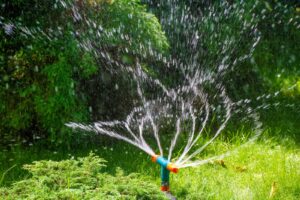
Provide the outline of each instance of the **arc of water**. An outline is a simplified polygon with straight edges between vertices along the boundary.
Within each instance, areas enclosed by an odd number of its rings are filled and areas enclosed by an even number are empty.
[[[119,134],[113,131],[110,131],[103,128],[102,125],[112,125],[112,124],[116,125],[116,123],[109,122],[110,123],[97,123],[97,122],[92,125],[84,125],[79,123],[75,123],[71,122],[71,123],[66,124],[67,126],[75,129],[78,128],[87,131],[93,131],[102,134],[107,135],[114,138],[122,140],[131,144],[139,148],[145,152],[150,155],[154,155],[155,154],[152,149],[148,146],[143,146],[136,142],[132,140],[125,136]],[[121,124],[123,123],[118,122],[117,123]]]
[[[172,155],[172,153],[177,141],[177,139],[181,131],[180,128],[180,118],[179,118],[176,123],[176,130],[175,137],[172,139],[169,151],[168,159],[170,162]],[[189,86],[194,86],[195,85],[197,81],[197,77],[199,76],[199,71],[197,70],[194,74],[193,78],[191,78],[187,73],[185,77],[188,82],[189,82]],[[191,140],[193,139],[195,130],[195,123],[196,119],[194,118],[193,117],[194,115],[190,105],[190,110],[189,110],[192,117],[192,129],[191,138],[190,136],[189,141],[187,145],[189,145],[190,141]],[[190,88],[188,87],[183,86],[181,89],[182,91],[187,90]],[[181,70],[184,75],[185,73],[185,71],[183,66],[180,66],[180,70]],[[184,107],[184,103],[182,103],[182,113],[183,113],[185,108]],[[175,95],[173,100],[175,100],[176,96]],[[178,65],[178,63],[175,64]],[[193,88],[195,87],[191,87]]]
[[[127,116],[126,120],[125,127],[128,131],[135,139],[137,141],[141,142],[143,138],[141,138],[139,139],[133,132],[130,127],[131,121],[134,114],[135,113],[139,111],[139,107],[135,108],[134,108],[132,112]]]
[[[229,120],[231,116],[231,103],[230,99],[226,96],[224,101],[227,106],[226,109],[226,118],[217,131],[213,138],[212,138],[205,144],[190,155],[184,160],[180,162],[176,162],[179,166],[182,165],[187,162],[198,154],[202,152],[205,148],[215,140],[220,134],[225,127]],[[224,93],[223,94],[224,96]]]
[[[139,143],[135,142],[132,140],[128,138],[113,131],[109,131],[104,129],[96,123],[95,122],[94,126],[96,129],[96,131],[101,133],[101,132],[106,134],[112,137],[116,137],[115,138],[123,140],[143,150],[150,155],[154,155],[154,153],[152,149],[151,149],[147,146],[141,146]]]
[[[199,97],[200,97],[200,99],[205,106],[205,118],[202,124],[202,126],[195,139],[196,140],[193,140],[194,138],[195,127],[196,119],[194,115],[192,110],[189,111],[193,119],[193,126],[191,135],[185,147],[183,152],[179,158],[176,162],[176,163],[180,163],[182,159],[183,159],[193,146],[199,139],[204,129],[205,128],[209,118],[209,105],[206,97],[202,91],[196,88],[196,85],[201,83],[197,83],[197,75],[199,75],[199,74],[198,70],[197,72],[193,78],[194,79],[189,78],[188,80],[192,88],[195,95]],[[191,107],[189,108],[191,109]]]
[[[190,105],[189,108],[189,113],[192,118],[192,130],[186,146],[182,155],[181,155],[183,158],[188,151],[187,149],[191,144],[191,143],[193,140],[195,132],[196,120],[196,116],[194,115],[192,106]],[[171,160],[172,152],[176,144],[177,140],[178,137],[181,132],[180,125],[180,118],[179,118],[176,123],[176,132],[175,136],[172,141],[171,144],[169,152],[168,160]],[[184,114],[184,102],[182,105],[182,114]],[[196,140],[201,136],[199,134],[199,136]],[[204,129],[205,126],[203,126],[203,130]],[[192,100],[190,104],[193,102]],[[200,131],[201,133],[202,131],[202,130]],[[206,122],[205,123],[206,125]]]
[[[230,152],[226,152],[226,153],[221,155],[215,156],[209,158],[204,160],[194,161],[193,163],[189,163],[181,165],[180,164],[180,168],[193,167],[200,165],[202,165],[218,159],[221,159],[230,154],[228,153]]]
[[[205,108],[205,118],[203,123],[202,124],[201,128],[198,133],[197,136],[193,142],[189,142],[187,144],[185,147],[183,152],[176,162],[176,164],[179,164],[184,158],[190,150],[195,144],[199,139],[201,136],[204,129],[205,128],[208,121],[210,114],[208,113],[210,113],[209,109],[209,105],[210,104],[206,103]],[[192,139],[190,140],[192,141]]]
[[[190,134],[190,136],[186,145],[184,149],[185,152],[186,149],[191,143],[193,141],[196,130],[196,120],[197,118],[194,114],[192,106],[190,106],[189,111],[190,114],[192,119],[192,130]],[[200,110],[202,110],[203,107],[202,106]]]
[[[129,126],[129,124],[125,123],[124,124],[124,125],[128,132],[132,135],[135,140],[135,141],[140,142],[141,142],[139,138],[134,134]]]
[[[191,163],[184,164],[180,165],[180,168],[193,167],[205,164],[218,159],[222,159],[227,156],[235,152],[236,152],[243,147],[244,147],[250,144],[256,140],[262,133],[263,131],[261,128],[261,123],[256,123],[256,125],[255,129],[257,133],[256,132],[255,136],[250,139],[249,140],[249,141],[244,144],[239,146],[239,147],[233,149],[235,150],[231,151],[227,151],[226,153],[216,156],[211,157],[207,159],[203,160],[194,161]],[[256,113],[251,114],[250,117],[253,118],[254,121],[257,122],[259,121],[259,117],[258,113],[254,112]]]
[[[158,129],[156,125],[157,124],[155,124],[150,112],[147,112],[147,113],[149,116],[150,122],[154,132],[154,136],[157,142],[158,147],[160,152],[160,155],[163,156],[163,151],[160,141],[158,133]]]
[[[153,130],[153,134],[157,143],[160,153],[161,156],[163,156],[163,150],[160,141],[158,133],[158,128],[154,121],[150,110],[142,91],[141,87],[140,82],[136,75],[134,75],[137,82],[137,88],[138,94],[140,97],[142,101],[145,106],[147,117],[149,118],[150,122],[151,125]],[[137,69],[137,73],[140,75],[143,75],[142,71],[141,66],[137,60],[136,65]]]
[[[142,144],[148,145],[144,139],[143,134],[144,120],[144,118],[143,118],[139,126],[139,136],[141,140]]]
[[[180,126],[181,122],[181,118],[178,118],[176,122],[176,132],[175,136],[171,142],[171,145],[169,151],[168,159],[169,161],[171,160],[172,152],[174,148],[177,141],[177,139],[179,135],[181,132]]]

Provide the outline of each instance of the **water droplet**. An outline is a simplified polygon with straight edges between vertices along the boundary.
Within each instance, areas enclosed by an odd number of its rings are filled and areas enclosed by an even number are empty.
[[[14,28],[15,28],[13,24],[5,24],[4,27],[5,34],[10,35],[14,33]]]

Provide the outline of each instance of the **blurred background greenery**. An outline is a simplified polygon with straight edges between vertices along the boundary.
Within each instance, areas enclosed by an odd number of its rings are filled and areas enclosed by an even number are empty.
[[[123,71],[116,73],[117,67],[107,60],[94,56],[92,52],[79,48],[78,41],[94,40],[93,34],[88,31],[90,27],[86,24],[80,24],[74,20],[70,10],[57,6],[56,0],[46,0],[42,2],[37,0],[10,0],[0,5],[0,92],[0,127],[1,171],[5,172],[15,162],[19,164],[31,162],[36,159],[48,159],[53,156],[46,156],[50,152],[61,152],[61,156],[54,155],[56,159],[66,158],[69,151],[76,149],[79,156],[99,144],[109,148],[119,143],[110,139],[88,134],[77,134],[63,125],[70,121],[88,122],[98,120],[123,119],[133,106],[133,101],[137,98],[130,75]],[[198,0],[185,0],[176,5],[179,13],[188,6],[195,17],[203,19],[197,26],[203,37],[202,50],[196,50],[200,52],[199,65],[209,67],[213,61],[224,57],[219,51],[220,43],[230,37],[240,41],[238,51],[233,53],[231,60],[236,56],[242,54],[251,42],[249,34],[240,35],[236,30],[255,13],[262,17],[256,19],[261,39],[254,51],[251,58],[239,63],[226,77],[224,81],[232,99],[254,99],[258,96],[281,91],[280,95],[274,99],[253,101],[252,106],[258,106],[267,103],[280,103],[279,107],[271,107],[260,111],[265,128],[270,130],[268,136],[279,141],[287,138],[295,143],[294,148],[298,148],[300,143],[300,117],[299,113],[300,99],[300,1],[261,0],[245,1],[240,9],[245,9],[242,15],[232,14],[221,22],[209,17],[207,8],[213,6],[222,21],[222,6],[221,2]],[[119,34],[103,38],[92,46],[99,52],[105,50],[113,60],[130,65],[139,59],[147,73],[164,79],[165,83],[171,85],[177,81],[175,69],[165,67],[162,62],[158,62],[149,49],[153,49],[161,55],[175,55],[184,61],[196,49],[187,49],[183,34],[194,34],[186,31],[184,25],[179,23],[167,23],[162,20],[171,13],[166,9],[168,1],[152,0],[91,0],[87,1],[76,1],[80,9],[85,10],[86,17],[96,20],[105,30],[113,30],[124,24],[121,34],[130,36],[131,41],[125,40]],[[0,184],[8,185],[14,181],[24,177],[21,170]],[[242,126],[237,118],[225,131],[235,131]],[[22,159],[22,151],[32,155],[32,151],[37,152],[42,149],[43,153],[32,157],[26,156]],[[21,34],[25,30],[16,27],[26,27],[31,30],[31,34]],[[141,52],[139,46],[148,46],[150,43],[152,47]],[[218,38],[209,37],[213,32],[218,32]],[[109,154],[103,153],[104,158],[110,160]],[[233,0],[227,0],[231,5],[238,2]],[[53,35],[50,40],[44,35]],[[15,158],[11,152],[18,152]],[[16,160],[8,163],[13,156]],[[295,86],[291,91],[290,86]],[[251,9],[255,5],[255,11]]]

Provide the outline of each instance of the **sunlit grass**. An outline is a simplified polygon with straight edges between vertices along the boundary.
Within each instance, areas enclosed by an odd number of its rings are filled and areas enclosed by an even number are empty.
[[[183,169],[178,176],[173,176],[173,181],[172,186],[177,196],[183,196],[187,199],[263,199],[273,198],[276,199],[300,199],[300,152],[296,148],[288,149],[281,145],[269,140],[261,142],[257,142],[240,149],[235,153],[221,160],[195,168]]]

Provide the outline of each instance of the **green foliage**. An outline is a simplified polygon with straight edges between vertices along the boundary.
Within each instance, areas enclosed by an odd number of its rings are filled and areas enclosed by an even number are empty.
[[[105,161],[92,153],[90,155],[82,158],[66,160],[58,162],[52,161],[38,161],[30,165],[26,165],[23,167],[31,173],[32,177],[18,182],[9,188],[0,188],[0,194],[1,198],[10,199],[104,199],[102,198],[111,199],[165,199],[163,194],[157,191],[157,187],[152,183],[137,174],[132,174],[125,176],[120,168],[114,176],[101,172],[105,166],[106,168]]]
[[[255,61],[254,65],[265,85],[273,90],[275,90],[279,88],[286,91],[291,94],[291,91],[287,91],[287,89],[299,81],[300,71],[300,57],[298,53],[300,50],[298,39],[300,36],[299,26],[300,20],[300,16],[296,12],[296,8],[293,6],[283,4],[279,2],[267,3],[265,5],[266,18],[260,22],[259,27],[262,32],[263,39],[256,51],[254,57]],[[300,94],[298,90],[294,90],[294,95]]]
[[[65,123],[71,120],[78,120],[85,121],[88,117],[87,110],[84,99],[80,99],[76,94],[76,77],[73,75],[83,70],[83,77],[88,78],[96,69],[88,55],[83,54],[76,49],[76,43],[70,38],[63,41],[54,42],[45,45],[37,42],[31,44],[31,49],[23,48],[16,52],[14,56],[7,59],[5,76],[10,77],[0,85],[2,89],[0,93],[0,98],[2,102],[2,112],[0,125],[1,132],[12,138],[23,138],[29,140],[28,142],[32,142],[32,138],[34,134],[40,137],[42,136],[50,139],[54,142],[63,142],[70,143],[69,130],[63,127]],[[85,68],[80,70],[80,65]],[[43,131],[45,135],[40,135]],[[61,46],[65,47],[62,51]],[[20,133],[19,137],[15,134]]]
[[[258,0],[252,1],[209,1],[201,0],[181,1],[177,0],[171,1],[165,1],[147,0],[152,9],[161,20],[162,24],[170,43],[172,54],[179,58],[181,62],[186,62],[190,65],[191,58],[201,68],[208,68],[208,72],[213,71],[220,65],[227,65],[233,71],[226,71],[227,75],[221,80],[225,82],[228,92],[233,99],[248,98],[272,91],[276,90],[285,89],[299,81],[299,31],[300,17],[295,6],[300,4],[293,1],[266,0],[262,1]],[[252,46],[254,43],[253,39],[259,36],[260,40],[255,49]],[[250,59],[239,59],[248,54]],[[198,45],[193,45],[193,41],[198,40]],[[169,81],[176,82],[176,78]],[[170,8],[170,2],[174,5]],[[250,53],[254,50],[253,54]]]
[[[146,7],[141,5],[139,0],[115,0],[108,8],[108,12],[103,17],[103,19],[111,19],[111,20],[104,22],[104,27],[110,27],[114,28],[119,27],[121,28],[121,32],[125,35],[126,34],[133,39],[132,43],[126,42],[129,47],[134,50],[139,50],[141,46],[148,46],[148,51],[151,50],[166,51],[169,46],[165,35],[157,18],[152,14],[147,12]],[[112,38],[115,41],[108,41],[112,44],[119,44],[124,42],[124,39],[121,38],[121,35],[116,35],[116,37]]]
[[[81,66],[80,64],[80,69],[82,72],[82,77],[84,78],[88,78],[92,75],[96,73],[98,70],[98,68],[95,62],[93,57],[90,54],[86,53],[82,56]]]
[[[259,85],[261,91],[265,90],[272,91],[281,90],[289,96],[296,96],[300,94],[297,90],[289,91],[287,89],[299,81],[300,69],[299,62],[300,64],[300,57],[298,53],[300,51],[298,39],[300,35],[299,29],[300,19],[299,13],[296,12],[296,7],[292,1],[275,1],[257,1],[257,6],[255,12],[262,16],[258,21],[258,28],[261,34],[261,39],[254,53],[251,63],[247,65],[255,75],[257,81],[252,84],[253,91],[257,90]],[[247,77],[244,74],[243,77]]]
[[[102,52],[109,58],[127,65],[132,65],[137,58],[142,62],[146,63],[156,59],[154,53],[164,54],[168,53],[169,47],[168,41],[157,18],[154,14],[147,12],[146,6],[141,4],[139,0],[115,0],[113,1],[89,1],[84,3],[83,8],[79,10],[82,15],[86,17],[89,21],[81,21],[79,28],[80,36],[79,40],[84,43],[90,43],[94,47],[91,50],[96,52],[100,57]],[[104,59],[99,62],[105,67],[108,65]]]
[[[255,40],[254,29],[255,23],[258,19],[254,20],[252,10],[256,7],[254,3],[235,2],[234,6],[228,3],[224,5],[224,2],[215,2],[207,9],[204,8],[204,15],[202,21],[197,29],[202,40],[201,43],[201,47],[205,49],[204,55],[201,57],[205,57],[205,62],[202,66],[212,68],[216,65],[233,65],[233,61],[236,61],[249,53]]]
[[[146,7],[142,5],[136,0],[97,1],[93,0],[81,2],[73,1],[66,1],[67,8],[63,8],[59,3],[49,0],[42,4],[34,0],[29,1],[15,0],[3,5],[6,12],[1,14],[3,23],[14,23],[13,35],[7,35],[2,27],[0,31],[0,62],[1,66],[0,97],[0,135],[1,143],[5,145],[19,141],[25,140],[29,143],[33,142],[36,136],[48,139],[57,144],[63,143],[70,144],[73,139],[71,135],[72,131],[65,128],[64,123],[71,121],[78,121],[83,122],[90,119],[89,106],[103,113],[113,113],[109,107],[116,106],[104,106],[97,108],[105,102],[125,102],[122,108],[126,109],[131,105],[123,100],[125,95],[120,92],[122,100],[116,99],[111,90],[115,85],[103,79],[110,80],[115,76],[106,72],[111,66],[110,61],[94,55],[94,51],[107,53],[115,60],[119,60],[125,64],[132,64],[138,57],[144,57],[142,61],[146,63],[152,59],[144,56],[152,49],[164,54],[168,49],[168,42],[157,19],[154,15],[147,12]],[[84,20],[75,24],[70,11],[72,3],[76,5],[80,14],[97,25],[96,27]],[[88,40],[94,42],[92,51],[85,51],[79,48],[79,44]],[[120,84],[120,91],[128,91],[130,83],[126,82],[125,84]],[[103,28],[106,34],[101,34],[100,38],[96,37],[99,26]],[[28,29],[32,33],[25,35],[21,27]],[[99,91],[99,85],[106,86],[103,90]],[[79,33],[79,37],[75,36],[74,32]],[[148,48],[140,50],[140,46]],[[124,37],[130,39],[125,41]],[[125,74],[124,79],[128,78]]]
[[[119,67],[115,62],[133,68],[138,60],[144,66],[150,66],[155,61],[158,54],[167,54],[169,49],[168,41],[157,18],[152,14],[147,11],[146,6],[141,4],[139,0],[115,0],[117,1],[103,2],[99,4],[86,2],[78,12],[89,21],[82,20],[78,22],[77,29],[80,34],[78,39],[81,44],[86,44],[87,49],[93,53],[97,59],[97,63],[100,69],[89,81],[84,82],[82,93],[85,93],[93,110],[93,118],[97,120],[104,120],[121,119],[132,109],[133,99],[137,98],[134,83],[131,76],[123,67]],[[112,76],[111,72],[115,73]]]

